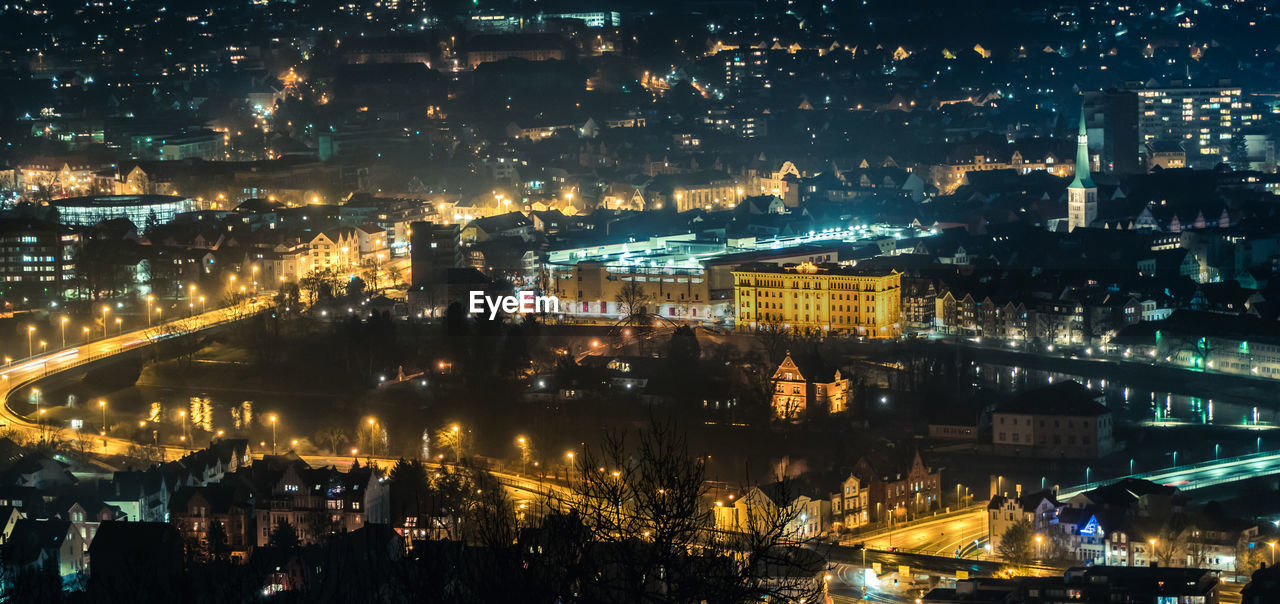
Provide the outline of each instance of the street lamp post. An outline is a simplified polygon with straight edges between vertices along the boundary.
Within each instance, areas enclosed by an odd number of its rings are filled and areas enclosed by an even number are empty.
[[[101,410],[102,416],[102,426],[103,434],[105,435],[107,428],[106,411],[106,407],[107,403],[105,399],[99,399],[98,404]]]
[[[117,326],[117,333],[120,334],[122,333],[122,318],[120,317],[116,317],[115,322]]]
[[[107,336],[107,329],[108,325],[107,320],[107,315],[109,312],[109,306],[105,305],[102,308],[103,337],[105,339]]]
[[[90,328],[86,326],[82,328],[82,331],[84,338],[86,345],[89,341],[90,337]]]
[[[39,344],[41,348],[41,353],[43,354],[46,352],[47,348],[47,342],[44,340],[40,340]]]
[[[529,456],[529,452],[530,450],[527,438],[524,436],[517,436],[517,443],[521,453],[522,474],[527,471],[527,463]]]
[[[276,428],[278,417],[274,414],[269,417],[272,429],[272,454],[275,455],[276,453],[277,440],[277,436]]]
[[[27,329],[28,343],[28,357],[34,356],[33,341],[33,336],[36,329],[34,325],[29,325]]]
[[[200,295],[202,296],[199,296],[199,301],[201,302],[202,310],[202,314],[207,311],[206,310],[206,304],[205,306],[206,299],[204,295]]]
[[[60,325],[61,347],[66,349],[66,343],[65,330],[66,326],[70,319],[64,315],[60,320]]]
[[[1275,550],[1277,545],[1277,541],[1272,541],[1267,543],[1271,551],[1271,563],[1274,568],[1275,562]]]
[[[460,463],[462,440],[463,436],[459,425],[455,424],[451,426],[451,431],[454,435],[455,463]]]
[[[146,301],[146,311],[148,326],[152,325],[151,311],[151,307],[154,300],[154,295],[148,294],[145,299]]]
[[[180,417],[182,426],[182,432],[181,441],[185,443],[187,440],[186,415],[187,415],[185,410],[179,412]]]

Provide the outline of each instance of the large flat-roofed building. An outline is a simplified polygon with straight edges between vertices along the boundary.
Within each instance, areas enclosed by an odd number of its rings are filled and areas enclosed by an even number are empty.
[[[531,34],[477,35],[466,42],[465,58],[468,67],[473,70],[483,63],[515,58],[531,61],[565,60],[567,53],[565,41],[555,34]]]
[[[734,272],[734,305],[737,329],[752,330],[771,325],[804,333],[821,333],[832,332],[874,338],[895,338],[901,334],[901,275],[896,271],[884,269],[862,269],[831,264],[802,263],[797,265],[752,264],[743,266]]]
[[[580,262],[572,266],[548,268],[549,286],[547,291],[559,299],[561,312],[570,315],[620,317],[632,311],[627,310],[628,300],[634,300],[638,307],[633,312],[641,311],[670,319],[709,320],[718,317],[710,296],[709,286],[701,265],[664,267],[593,262]],[[631,283],[637,286],[638,293],[623,295],[623,290],[631,288]]]
[[[180,213],[196,210],[195,203],[191,199],[179,196],[157,195],[117,195],[115,196],[89,196],[60,199],[49,202],[58,210],[60,222],[65,224],[87,226],[96,224],[104,220],[123,217],[128,219],[141,229],[152,219],[160,224],[167,223]]]
[[[644,237],[623,234],[578,240],[546,251],[541,276],[544,291],[561,298],[561,314],[618,318],[625,314],[616,297],[621,287],[629,282],[640,284],[649,314],[700,321],[730,322],[735,318],[734,291],[738,280],[733,273],[741,267],[763,263],[773,267],[782,264],[848,264],[875,243],[919,236],[918,229],[880,226],[870,228],[826,229],[804,235],[767,237],[716,237],[692,232]],[[893,315],[899,315],[900,299],[893,295]],[[894,248],[881,245],[882,253],[891,253]]]

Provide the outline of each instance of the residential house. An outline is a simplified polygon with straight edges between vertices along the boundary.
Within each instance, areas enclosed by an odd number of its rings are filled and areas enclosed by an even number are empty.
[[[3,563],[5,574],[9,576],[24,570],[53,567],[65,583],[74,582],[86,567],[86,549],[80,532],[67,520],[39,520],[25,518],[17,521],[4,547]]]
[[[853,473],[859,477],[868,492],[867,508],[871,522],[884,522],[890,519],[903,520],[925,514],[941,505],[941,481],[939,472],[925,465],[918,451],[905,458],[893,455],[893,451],[880,451],[865,455],[855,464]]]
[[[1098,401],[1102,394],[1074,381],[1066,381],[1022,393],[996,406],[992,414],[992,429],[993,443],[996,452],[1021,456],[1096,459],[1110,454],[1114,447],[1112,414],[1109,409]]]
[[[847,409],[850,392],[850,380],[837,369],[828,366],[815,354],[803,359],[798,365],[789,351],[772,376],[773,388],[772,405],[775,417],[786,420],[798,419],[810,413],[842,413]]]

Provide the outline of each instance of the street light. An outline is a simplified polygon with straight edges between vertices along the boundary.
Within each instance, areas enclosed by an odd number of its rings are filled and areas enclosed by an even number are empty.
[[[69,318],[64,315],[61,317],[60,322],[61,348],[66,348],[65,328],[67,323],[69,322]]]
[[[41,349],[42,354],[44,354],[47,348],[47,343],[44,339],[39,342]]]
[[[369,452],[372,456],[376,451],[377,425],[377,419],[371,416],[366,418],[366,423],[369,427]]]
[[[269,418],[272,428],[272,434],[273,438],[272,443],[272,454],[275,455],[276,453],[276,426],[278,418],[277,416],[273,414]]]
[[[82,328],[83,336],[84,334],[84,338],[86,345],[89,341],[90,333],[90,328],[86,326]]]
[[[202,313],[206,312],[206,308],[205,303],[206,299],[204,295],[202,295],[198,297],[200,301],[202,306]]]
[[[103,334],[103,338],[107,338],[107,315],[110,310],[109,306],[103,304],[102,310]]]
[[[154,300],[154,295],[148,294],[145,299],[146,301],[146,311],[148,326],[152,326],[151,311],[151,307]]]
[[[29,357],[34,356],[33,350],[33,346],[32,341],[33,335],[36,329],[34,325],[29,325],[27,330],[28,340]]]
[[[114,319],[117,326],[117,330],[118,334],[122,333],[122,318],[118,317]]]
[[[518,436],[516,440],[521,453],[522,473],[527,472],[527,465],[530,455],[530,449],[528,439],[524,436]]]
[[[1275,564],[1275,550],[1277,545],[1277,541],[1272,541],[1267,543],[1271,551],[1271,563],[1273,567]]]
[[[101,410],[102,416],[102,428],[104,435],[107,429],[106,410],[107,403],[105,399],[99,399],[98,404]]]
[[[456,463],[460,463],[461,450],[462,446],[462,440],[463,436],[459,425],[454,423],[451,427],[451,431],[454,435],[454,441],[455,457]]]
[[[178,412],[180,416],[182,425],[182,433],[181,440],[185,443],[187,439],[186,418],[186,410]]]

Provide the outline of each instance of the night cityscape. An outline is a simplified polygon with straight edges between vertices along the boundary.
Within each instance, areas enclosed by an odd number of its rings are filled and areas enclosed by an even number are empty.
[[[741,603],[1280,604],[1280,119],[1280,6],[1272,0],[456,0],[0,0],[0,602]]]

